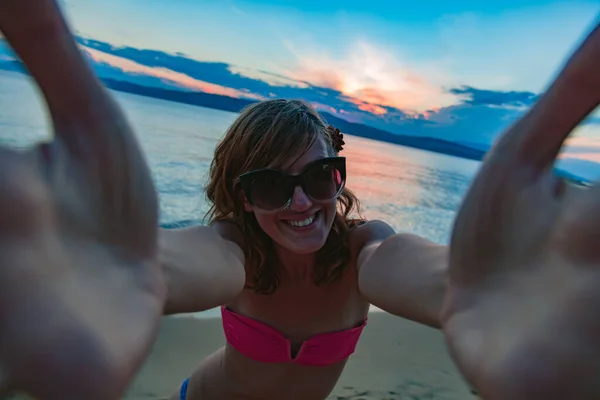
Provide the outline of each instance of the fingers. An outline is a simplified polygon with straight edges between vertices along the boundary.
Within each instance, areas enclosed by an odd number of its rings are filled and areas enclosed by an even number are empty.
[[[80,51],[55,1],[51,0],[0,0],[0,14],[8,9],[13,19],[19,18],[17,25],[9,18],[0,18],[0,28],[35,79],[45,97],[52,119],[57,140],[50,145],[40,147],[40,152],[46,161],[47,175],[57,195],[65,189],[77,189],[85,204],[97,223],[101,240],[111,242],[139,256],[154,255],[158,220],[158,201],[150,173],[135,137],[123,113],[96,77]]]
[[[527,114],[508,130],[500,139],[489,156],[490,161],[499,158],[514,158],[519,165],[530,167],[531,172],[537,175],[553,163],[561,148],[564,141],[573,129],[600,104],[600,25],[597,25],[572,55],[549,88]]]
[[[545,229],[542,225],[554,221],[554,200],[562,196],[564,185],[552,173],[552,165],[564,141],[575,126],[583,120],[600,102],[600,26],[597,26],[573,54],[548,90],[524,117],[503,134],[492,150],[488,153],[457,214],[452,231],[451,250],[451,276],[462,281],[474,281],[486,275],[503,258],[507,257],[521,241],[515,240],[515,226],[521,224],[520,232],[525,232],[534,239],[533,231],[539,233]],[[530,217],[534,212],[536,224]]]
[[[0,0],[0,29],[16,53],[20,57],[36,80],[48,101],[50,108],[57,111],[70,105],[76,107],[75,100],[76,92],[72,87],[71,80],[78,81],[83,76],[89,81],[93,74],[84,67],[85,65],[70,34],[65,21],[55,1],[51,0]],[[72,71],[78,78],[70,79]]]
[[[90,149],[91,145],[100,146],[99,152],[113,151],[116,149],[105,149],[108,140],[117,136],[132,136],[127,122],[107,91],[96,77],[71,34],[66,22],[54,0],[0,0],[0,13],[9,11],[11,18],[0,18],[0,28],[17,54],[35,79],[46,100],[55,129],[55,133],[71,154],[86,160],[95,150]],[[129,138],[127,143],[130,148],[135,139]]]
[[[51,0],[2,0],[0,4],[0,14],[9,12],[9,17],[0,18],[0,28],[15,51],[35,79],[43,94],[50,110],[54,122],[62,123],[77,116],[81,119],[86,118],[98,118],[94,111],[98,114],[106,113],[106,105],[109,97],[96,77],[80,51],[55,1]],[[71,140],[67,135],[74,131],[69,129],[56,132],[66,140]]]

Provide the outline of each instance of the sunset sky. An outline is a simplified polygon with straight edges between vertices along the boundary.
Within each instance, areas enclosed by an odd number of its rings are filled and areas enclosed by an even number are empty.
[[[351,95],[367,87],[393,105],[418,108],[441,106],[450,100],[433,87],[464,85],[494,90],[541,91],[574,45],[600,14],[600,4],[596,1],[507,0],[486,2],[472,0],[411,2],[385,1],[358,2],[341,0],[276,1],[124,0],[66,0],[66,7],[73,25],[82,35],[113,44],[182,53],[200,60],[225,62],[245,68],[271,71],[333,87]],[[425,90],[410,100],[393,94]]]
[[[81,37],[101,42],[98,46],[88,46],[88,54],[96,61],[132,74],[149,75],[187,88],[238,97],[260,98],[281,93],[282,88],[329,88],[344,104],[322,102],[321,108],[331,108],[339,115],[394,131],[393,126],[397,121],[416,118],[454,127],[443,133],[450,139],[464,142],[487,143],[530,105],[549,82],[570,53],[600,17],[599,1],[506,0],[490,1],[472,0],[403,2],[393,1],[306,0],[302,1],[199,0],[62,0],[72,26]],[[273,93],[260,93],[247,88],[204,79],[182,68],[151,65],[139,56],[100,47],[106,45],[136,49],[150,49],[204,62],[223,62],[232,75],[253,79],[273,88]],[[600,114],[597,110],[589,124],[577,132],[564,156],[600,163]],[[465,137],[463,133],[470,128],[484,132],[482,137]],[[356,110],[345,108],[346,103],[354,105]]]

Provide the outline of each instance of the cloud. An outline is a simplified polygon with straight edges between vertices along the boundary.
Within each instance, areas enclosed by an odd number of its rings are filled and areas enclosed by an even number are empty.
[[[372,114],[377,115],[384,115],[388,113],[388,109],[379,105],[383,102],[375,102],[371,103],[367,101],[360,100],[359,98],[346,97],[347,101],[357,106],[359,110],[365,111]]]
[[[395,118],[408,116],[399,110],[381,105],[374,102],[346,95],[339,90],[281,74],[262,71],[258,71],[223,63],[199,61],[189,58],[182,54],[170,54],[155,50],[139,49],[128,47],[116,47],[106,43],[90,39],[78,38],[79,42],[86,47],[100,52],[134,62],[138,65],[145,67],[148,74],[155,70],[166,70],[179,73],[180,80],[191,78],[196,80],[234,89],[264,98],[280,97],[289,98],[302,98],[314,104],[326,104],[338,113],[343,113],[347,116],[354,113],[356,118],[361,113],[368,117],[374,112]],[[369,95],[372,101],[375,95],[365,90],[365,95]]]
[[[421,112],[403,108],[403,99],[400,95],[395,101],[395,105],[389,105],[387,95],[395,98],[395,92],[401,85],[394,88],[391,82],[396,79],[395,73],[398,62],[389,69],[385,64],[389,59],[367,45],[354,55],[358,66],[378,65],[365,73],[362,87],[359,80],[345,82],[347,89],[354,82],[353,90],[346,90],[350,95],[337,88],[344,85],[342,78],[351,79],[352,75],[344,75],[344,69],[336,70],[332,64],[323,64],[323,68],[317,69],[317,79],[299,79],[308,77],[299,75],[286,76],[282,73],[274,73],[243,68],[227,64],[193,60],[182,54],[170,54],[158,51],[125,47],[117,48],[102,42],[85,40],[86,46],[133,61],[154,70],[168,69],[199,81],[237,90],[248,96],[248,93],[265,98],[281,97],[306,99],[322,110],[330,112],[351,122],[364,123],[399,134],[440,137],[450,140],[485,144],[491,142],[507,126],[518,117],[537,99],[537,95],[530,92],[485,90],[468,86],[463,86],[447,89],[427,82],[426,78],[400,71],[398,76],[404,76],[406,92],[414,91],[417,99],[432,99]],[[372,55],[374,61],[361,63],[358,56],[361,52]],[[391,88],[386,91],[376,89],[384,86],[387,82]],[[318,59],[311,61],[316,65],[320,64]],[[348,67],[349,74],[354,69]]]
[[[585,122],[587,126],[588,125],[600,125],[600,107],[597,111],[597,113],[595,113],[599,116],[597,116],[593,114],[588,117]]]
[[[591,130],[586,133],[588,136],[575,136],[567,139],[565,144],[568,148],[570,152],[586,152],[593,148],[596,151],[600,152],[600,137],[596,136],[596,137],[591,136]]]
[[[76,39],[84,46],[109,54],[133,61],[144,66],[154,68],[164,68],[181,73],[195,79],[204,81],[223,86],[246,91],[267,97],[272,90],[271,82],[281,84],[280,82],[287,78],[263,71],[255,71],[221,62],[209,62],[195,60],[181,53],[172,54],[160,51],[148,49],[139,49],[131,47],[116,47],[104,42],[80,37]],[[291,82],[287,85],[280,89],[308,86],[301,82]],[[251,78],[245,75],[252,75]]]
[[[525,112],[538,98],[537,94],[524,91],[498,91],[463,85],[447,88],[437,84],[435,78],[428,84],[428,74],[419,75],[410,68],[397,72],[398,76],[404,76],[406,92],[424,90],[425,94],[419,99],[430,99],[423,111],[400,107],[406,104],[401,97],[393,103],[385,96],[393,94],[401,85],[382,92],[376,89],[395,78],[397,73],[375,61],[372,73],[365,73],[352,90],[345,89],[350,95],[337,88],[353,75],[344,75],[344,70],[336,71],[332,64],[327,68],[321,68],[322,80],[314,82],[299,76],[287,76],[280,72],[257,71],[228,64],[194,60],[181,53],[171,54],[160,51],[112,46],[108,43],[78,38],[80,43],[90,57],[94,68],[101,77],[123,80],[142,85],[181,90],[196,90],[240,98],[303,98],[319,109],[350,122],[363,124],[397,134],[440,138],[484,149],[505,129]],[[600,132],[598,128],[599,118],[595,115],[568,141],[562,156],[565,160],[570,158],[598,160]],[[356,60],[357,65],[370,65],[367,61],[363,64]],[[389,60],[383,56],[379,60]],[[355,71],[348,66],[348,71]],[[380,71],[382,76],[377,78]]]
[[[108,64],[121,70],[124,72],[136,75],[145,75],[157,78],[161,80],[170,82],[175,86],[182,88],[200,91],[206,93],[214,94],[239,98],[243,98],[262,99],[263,97],[235,89],[195,79],[185,74],[165,68],[154,68],[145,66],[131,60],[102,52],[98,50],[86,47],[82,47],[83,51],[93,60],[98,63]]]
[[[566,170],[577,176],[585,179],[589,181],[600,181],[600,158],[598,153],[593,153],[588,156],[584,154],[584,157],[562,157],[557,161],[556,166]]]
[[[311,86],[309,84],[303,81],[293,79],[282,75],[269,72],[231,65],[226,68],[233,74],[252,79],[264,82],[271,86],[280,86],[278,87],[286,86],[304,88]]]
[[[290,41],[285,41],[286,46],[296,58],[298,66],[295,70],[283,71],[286,75],[309,82],[314,85],[335,89],[348,98],[359,99],[364,109],[374,110],[378,113],[385,113],[384,106],[400,109],[414,114],[455,104],[459,101],[454,93],[446,91],[436,83],[443,73],[431,66],[414,66],[399,58],[385,48],[377,46],[364,40],[358,40],[348,46],[348,50],[336,59],[331,53],[314,48],[299,48]]]
[[[461,86],[463,87],[450,89],[449,92],[461,97],[463,103],[472,105],[505,106],[527,107],[532,105],[539,97],[535,93],[524,91],[504,91],[484,90],[478,89],[468,86]]]
[[[14,59],[17,57],[12,49],[8,44],[7,40],[0,36],[0,56],[1,56],[5,59]]]
[[[578,126],[567,140],[566,140],[560,155],[561,159],[567,159],[572,158],[600,163],[600,126],[594,122]]]

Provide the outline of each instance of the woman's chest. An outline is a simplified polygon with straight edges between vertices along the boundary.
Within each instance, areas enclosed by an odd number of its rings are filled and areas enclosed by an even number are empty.
[[[258,294],[249,289],[245,290],[230,306],[234,311],[261,322],[276,329],[289,339],[295,347],[314,336],[320,334],[341,331],[353,328],[364,322],[368,311],[369,305],[359,293],[356,282],[344,279],[336,283],[318,286],[309,282],[303,283],[288,283],[283,281],[275,293],[267,295]]]

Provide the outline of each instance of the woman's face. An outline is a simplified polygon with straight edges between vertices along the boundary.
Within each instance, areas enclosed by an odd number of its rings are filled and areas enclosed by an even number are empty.
[[[306,194],[300,186],[296,186],[289,207],[278,211],[265,211],[253,206],[246,201],[245,208],[247,212],[253,212],[258,223],[265,233],[278,245],[294,253],[301,254],[308,254],[316,252],[325,244],[335,217],[337,198],[325,201],[314,201]],[[317,140],[303,156],[292,163],[281,166],[283,171],[295,175],[301,173],[309,163],[328,157],[327,148],[323,140]]]

